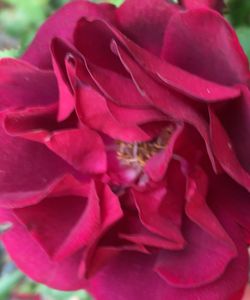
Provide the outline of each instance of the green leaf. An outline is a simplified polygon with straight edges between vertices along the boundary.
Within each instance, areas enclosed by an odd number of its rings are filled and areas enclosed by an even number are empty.
[[[22,275],[19,271],[15,271],[2,277],[0,281],[0,300],[4,300],[9,299],[9,296],[12,291],[18,282],[23,278],[23,273]]]
[[[84,291],[68,292],[60,291],[49,288],[47,286],[40,284],[39,284],[36,289],[36,293],[38,293],[45,297],[46,299],[51,300],[57,299],[60,300],[68,300],[72,299],[83,300],[91,300],[90,296]]]
[[[236,30],[238,37],[242,46],[243,46],[244,50],[250,60],[250,27],[241,26],[243,27],[238,27]]]
[[[125,1],[123,0],[107,0],[106,2],[108,2],[117,6],[119,6]],[[105,2],[103,0],[92,0],[92,2],[96,2],[98,3]]]
[[[0,58],[11,57],[17,57],[19,54],[19,50],[17,49],[7,49],[5,50],[1,50],[0,53]]]

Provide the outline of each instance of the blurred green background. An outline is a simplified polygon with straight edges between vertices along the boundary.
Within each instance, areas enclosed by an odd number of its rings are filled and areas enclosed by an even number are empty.
[[[0,57],[7,57],[5,56],[17,57],[21,54],[31,41],[37,29],[49,15],[53,13],[56,9],[69,0],[0,0]],[[81,291],[70,293],[56,291],[39,284],[33,282],[27,278],[16,269],[4,252],[0,246],[0,300],[90,300],[90,298],[85,292]],[[247,55],[250,59],[250,0],[228,0],[226,3],[225,14],[230,23],[234,26]],[[116,5],[121,4],[122,0],[109,0]],[[95,2],[100,2],[100,0],[96,0]]]

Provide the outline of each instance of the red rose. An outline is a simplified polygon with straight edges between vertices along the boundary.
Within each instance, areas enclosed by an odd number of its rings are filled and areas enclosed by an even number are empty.
[[[74,1],[63,7],[42,26],[30,47],[20,60],[4,59],[0,61],[1,90],[0,191],[1,221],[10,227],[2,236],[6,249],[19,267],[32,278],[55,288],[67,290],[85,288],[97,299],[106,300],[164,299],[240,300],[248,279],[248,257],[247,248],[250,238],[250,181],[249,138],[250,102],[248,85],[249,75],[248,61],[233,30],[220,14],[205,6],[221,9],[221,1],[204,1],[197,6],[197,1],[185,1],[178,5],[162,0],[127,1],[119,8],[106,4],[95,5],[84,1]]]

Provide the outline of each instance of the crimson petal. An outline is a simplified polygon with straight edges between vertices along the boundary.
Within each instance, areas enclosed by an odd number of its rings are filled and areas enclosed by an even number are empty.
[[[165,39],[161,57],[170,63],[183,69],[191,73],[199,76],[208,80],[216,82],[223,85],[233,85],[237,83],[246,83],[249,79],[249,65],[248,60],[239,42],[235,32],[222,16],[213,11],[205,9],[196,9],[182,13],[176,14],[171,20],[165,34]]]
[[[74,290],[83,288],[86,284],[86,282],[83,278],[78,276],[78,270],[82,257],[81,252],[69,257],[63,261],[58,262],[52,261],[48,254],[44,251],[36,240],[31,238],[30,234],[27,230],[25,226],[18,222],[14,215],[8,210],[0,209],[0,218],[1,222],[10,222],[13,224],[13,228],[4,235],[1,238],[10,256],[15,262],[18,268],[38,282],[41,282],[51,287],[63,290]]]
[[[159,54],[162,46],[162,43],[165,30],[169,21],[174,14],[181,9],[181,7],[169,2],[171,1],[157,0],[126,0],[123,5],[122,5],[117,9],[116,14],[118,21],[118,25],[123,33],[141,46],[156,54]]]
[[[29,141],[19,138],[15,138],[8,136],[0,127],[0,163],[1,167],[0,174],[0,201],[2,207],[21,207],[26,204],[31,204],[36,202],[47,194],[56,183],[68,172],[73,172],[73,169],[65,162],[44,146],[38,143]]]
[[[209,109],[210,121],[210,129],[211,141],[212,147],[216,157],[224,170],[237,182],[250,191],[250,174],[243,168],[238,159],[233,148],[233,146],[227,133],[221,124],[219,120],[215,114],[212,108]]]
[[[30,46],[21,58],[41,68],[47,69],[52,67],[52,64],[50,54],[50,43],[54,37],[60,37],[72,42],[73,38],[73,33],[77,22],[81,17],[86,16],[91,19],[103,19],[111,21],[114,17],[114,11],[115,7],[111,5],[107,4],[102,4],[98,5],[87,1],[77,0],[69,3],[64,6],[60,9],[53,15],[42,25],[33,41]],[[37,49],[43,50],[39,52]]]
[[[224,0],[180,0],[179,2],[188,9],[190,9],[205,6],[203,7],[208,7],[216,10],[220,12],[221,12],[224,7]]]
[[[89,173],[101,173],[105,172],[107,166],[105,150],[104,145],[102,140],[97,133],[87,128],[83,128],[79,129],[72,129],[55,132],[53,133],[46,139],[45,144],[54,152],[60,156],[70,164],[80,171],[84,174]]]
[[[205,286],[210,283],[221,277],[232,260],[238,255],[237,251],[233,248],[233,252],[231,245],[225,244],[223,240],[213,238],[212,236],[208,234],[193,223],[189,221],[185,221],[183,227],[185,239],[186,237],[187,243],[186,248],[178,252],[162,251],[156,262],[155,269],[161,276],[164,279],[172,286],[186,288]],[[199,264],[194,267],[197,261]]]
[[[53,73],[49,71],[42,71],[31,65],[22,61],[13,59],[1,59],[0,64],[0,78],[1,76],[0,91],[1,98],[0,105],[0,111],[10,108],[33,106],[46,105],[51,104],[57,100],[58,94],[57,88],[56,79]]]

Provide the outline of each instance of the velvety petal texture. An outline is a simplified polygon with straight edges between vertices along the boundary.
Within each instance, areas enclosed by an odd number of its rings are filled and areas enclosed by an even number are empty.
[[[6,228],[0,236],[4,246],[18,268],[33,279],[54,288],[64,290],[86,289],[97,300],[183,300],[241,300],[248,279],[249,267],[248,247],[250,243],[250,122],[249,64],[235,32],[221,14],[223,10],[223,0],[185,0],[176,2],[168,0],[126,0],[119,8],[107,3],[97,4],[82,0],[74,0],[62,7],[42,25],[28,49],[20,59],[0,59],[0,221]]]
[[[221,12],[224,7],[224,0],[180,0],[180,2],[185,8],[189,9],[201,7],[208,7],[216,10],[220,12]]]

